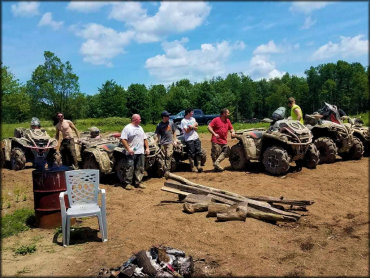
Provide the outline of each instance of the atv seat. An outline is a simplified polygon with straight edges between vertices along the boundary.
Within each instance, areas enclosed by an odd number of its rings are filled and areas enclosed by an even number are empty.
[[[107,143],[109,144],[105,144],[98,146],[101,148],[102,148],[109,153],[113,152],[114,150],[117,146],[117,144],[113,144]]]
[[[250,131],[245,134],[253,138],[258,139],[259,139],[263,136],[264,132],[260,131]]]

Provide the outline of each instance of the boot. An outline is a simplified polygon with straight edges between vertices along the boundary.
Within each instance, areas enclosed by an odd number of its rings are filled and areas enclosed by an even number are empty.
[[[194,165],[194,160],[191,158],[189,158],[189,161],[192,173],[193,172],[197,172],[197,170]]]
[[[195,162],[196,160],[196,167],[198,172],[202,172],[203,170],[203,168],[201,166],[201,157],[199,156],[197,156]]]
[[[217,171],[224,171],[224,168],[220,165],[221,161],[223,161],[225,158],[225,154],[223,153],[221,153],[219,157],[216,160],[213,165],[214,166],[214,170]]]

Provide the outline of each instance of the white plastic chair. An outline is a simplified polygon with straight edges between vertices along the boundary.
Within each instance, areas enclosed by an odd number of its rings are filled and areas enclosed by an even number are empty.
[[[97,216],[99,221],[99,228],[102,235],[102,240],[103,242],[107,241],[106,207],[105,196],[105,190],[99,188],[99,170],[91,169],[86,169],[82,170],[74,170],[65,172],[67,191],[60,193],[59,198],[61,210],[62,220],[63,244],[65,247],[69,245],[70,237],[70,219],[73,218],[80,217]],[[64,197],[67,193],[70,207],[67,211],[66,209]],[[101,194],[101,208],[98,204],[98,197],[99,191]]]

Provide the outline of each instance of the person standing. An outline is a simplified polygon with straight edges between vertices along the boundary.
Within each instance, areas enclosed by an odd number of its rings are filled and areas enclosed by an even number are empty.
[[[181,122],[181,129],[183,130],[185,143],[187,146],[190,165],[193,172],[201,172],[204,170],[201,166],[201,144],[198,133],[196,132],[198,128],[198,124],[193,116],[193,109],[189,108],[185,110],[185,116]]]
[[[295,99],[292,97],[291,96],[288,100],[288,105],[291,109],[291,117],[293,120],[297,120],[301,122],[302,124],[304,123],[303,118],[303,114],[301,108],[295,103]]]
[[[173,147],[177,145],[176,138],[176,131],[177,127],[176,126],[173,122],[169,120],[170,113],[166,112],[168,111],[163,111],[161,114],[162,120],[157,126],[155,132],[159,138],[159,142],[161,146],[161,149],[165,157],[164,156],[165,167],[165,171],[170,171],[171,169],[171,161],[173,153]]]
[[[57,116],[58,123],[55,125],[56,129],[56,134],[55,138],[59,143],[59,132],[61,132],[63,138],[61,142],[59,150],[62,156],[63,165],[70,166],[72,165],[73,169],[78,169],[78,164],[75,146],[75,143],[72,130],[74,131],[77,136],[78,140],[80,140],[80,136],[78,131],[72,121],[65,119],[63,113],[59,112],[58,111]]]
[[[230,113],[228,109],[225,108],[220,111],[220,116],[213,119],[208,126],[208,131],[212,134],[211,143],[212,143],[211,156],[213,162],[214,170],[217,171],[223,171],[224,169],[220,164],[223,160],[229,156],[230,149],[227,145],[227,140],[228,130],[231,134],[231,138],[235,137],[235,132],[229,119]]]
[[[139,114],[133,114],[131,119],[131,123],[125,126],[122,131],[121,136],[121,142],[125,149],[125,165],[124,169],[125,173],[125,178],[123,186],[125,189],[129,190],[133,189],[134,186],[143,189],[147,187],[141,183],[144,176],[145,156],[144,154],[148,155],[150,151],[149,152],[149,147],[147,137],[143,129],[140,125],[141,121],[141,118]]]

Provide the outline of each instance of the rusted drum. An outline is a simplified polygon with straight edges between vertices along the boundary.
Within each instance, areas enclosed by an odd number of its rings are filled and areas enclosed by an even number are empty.
[[[61,225],[61,216],[59,198],[59,193],[67,190],[65,178],[65,171],[70,170],[70,167],[60,167],[55,169],[35,170],[32,172],[33,182],[34,201],[34,205],[36,220],[36,225],[41,228],[55,228]],[[66,207],[69,207],[69,204],[67,196],[65,196]]]

